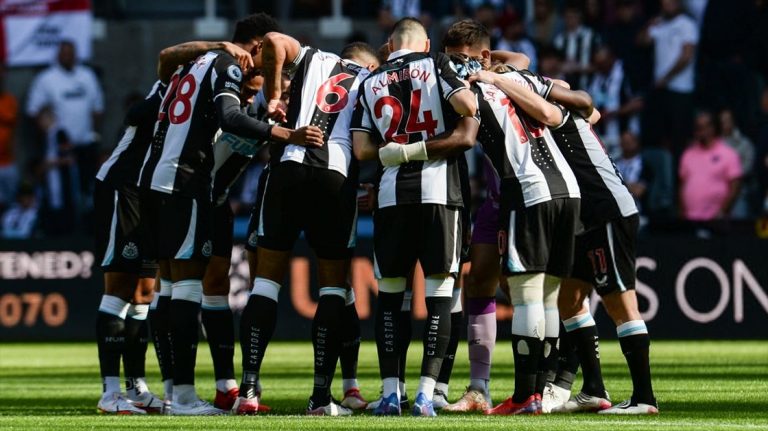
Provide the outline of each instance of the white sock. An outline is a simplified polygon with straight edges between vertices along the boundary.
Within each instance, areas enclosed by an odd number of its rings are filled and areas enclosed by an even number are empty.
[[[470,379],[469,387],[472,389],[478,390],[483,393],[486,399],[490,400],[489,380],[483,379]]]
[[[217,379],[216,382],[216,389],[221,392],[226,393],[231,390],[238,387],[236,380],[232,379]]]
[[[190,385],[174,385],[172,399],[174,404],[188,404],[193,402],[197,400],[197,396],[194,385]]]
[[[103,378],[103,396],[111,395],[112,394],[121,392],[120,377],[108,376]]]
[[[172,399],[173,391],[173,381],[172,379],[168,379],[163,381],[164,391],[164,399],[166,400],[170,400]]]
[[[139,377],[135,379],[135,386],[138,392],[141,393],[145,392],[149,392],[149,388],[147,383],[145,379],[145,377]]]
[[[401,397],[407,394],[406,387],[406,383],[402,381],[398,381],[398,385]]]
[[[430,377],[421,376],[417,392],[417,398],[419,393],[423,393],[429,401],[434,397],[434,391],[436,384],[436,380]]]
[[[126,391],[129,399],[134,399],[138,397],[142,393],[149,392],[148,386],[144,377],[139,377],[127,380],[126,381]],[[129,384],[132,383],[132,385]]]
[[[401,395],[399,388],[399,379],[396,377],[387,378],[383,379],[383,388],[382,393],[383,397],[387,397],[393,393],[397,393],[398,401]]]
[[[359,389],[359,384],[357,379],[353,379],[344,379],[342,380],[344,393],[352,389]]]
[[[442,392],[446,397],[447,399],[449,392],[449,386],[447,383],[437,382],[435,386],[435,389]]]

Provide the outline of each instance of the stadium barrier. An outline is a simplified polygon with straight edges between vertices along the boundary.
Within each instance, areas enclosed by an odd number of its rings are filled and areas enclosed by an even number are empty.
[[[690,339],[768,339],[768,246],[768,241],[734,235],[707,240],[685,237],[648,237],[641,240],[637,262],[640,308],[654,338]],[[58,239],[7,241],[0,242],[0,341],[87,340],[93,338],[96,313],[103,287],[101,271],[92,250],[91,239],[85,236]],[[281,291],[276,339],[309,339],[312,316],[316,307],[316,290],[313,286],[311,251],[300,241],[290,268],[290,280]],[[370,238],[360,238],[352,267],[352,280],[365,339],[373,339],[372,319],[377,288],[369,255],[372,246]],[[230,303],[237,316],[249,297],[248,268],[242,244],[237,244],[232,258]],[[612,338],[615,332],[597,297],[593,296],[591,304],[603,337]],[[414,288],[414,317],[420,320],[425,316],[423,281],[417,278]],[[498,319],[508,321],[513,311],[509,305],[499,304]],[[499,337],[509,337],[510,324],[502,322],[499,326]],[[421,330],[417,323],[414,333]]]

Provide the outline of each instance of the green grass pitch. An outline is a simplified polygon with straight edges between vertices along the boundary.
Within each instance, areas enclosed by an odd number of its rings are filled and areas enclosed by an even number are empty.
[[[269,348],[263,370],[264,402],[273,407],[273,414],[255,417],[110,417],[96,414],[95,408],[100,392],[95,344],[73,343],[49,344],[0,344],[0,430],[31,429],[94,430],[241,430],[283,429],[326,430],[416,430],[427,429],[474,430],[535,430],[544,431],[673,429],[677,430],[768,430],[768,341],[740,342],[658,341],[651,344],[654,385],[662,413],[656,417],[605,417],[594,414],[567,415],[550,415],[535,417],[484,417],[480,415],[442,415],[437,418],[378,418],[360,413],[350,418],[310,418],[301,416],[312,386],[312,349],[310,343],[273,343]],[[602,342],[601,352],[605,382],[615,403],[629,396],[631,385],[617,342]],[[508,396],[513,384],[511,349],[508,342],[501,341],[497,347],[494,359],[492,392],[496,402]],[[379,383],[374,343],[365,343],[361,350],[359,375],[363,393],[369,399],[377,398]],[[199,348],[197,380],[198,392],[205,398],[212,398],[214,389],[212,369],[207,344]],[[468,377],[466,346],[461,344],[451,385],[451,401],[460,396]],[[409,392],[413,394],[417,379],[421,343],[413,342],[409,358]],[[155,359],[151,347],[148,356],[148,377],[150,385],[155,391],[162,391]],[[338,375],[334,395],[341,396]]]

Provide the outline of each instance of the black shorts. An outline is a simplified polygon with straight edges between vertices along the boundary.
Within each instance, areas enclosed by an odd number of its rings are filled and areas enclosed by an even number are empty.
[[[245,249],[251,252],[255,252],[258,244],[259,227],[261,218],[261,210],[263,206],[263,201],[266,184],[268,182],[270,170],[269,165],[267,165],[262,172],[259,178],[257,189],[256,201],[254,206],[251,211],[247,232],[247,239]]]
[[[212,254],[212,205],[209,199],[198,199],[185,196],[168,194],[155,191],[141,190],[141,209],[143,224],[142,235],[148,255],[154,259],[197,260],[207,260]]]
[[[547,274],[563,278],[568,277],[572,271],[575,236],[581,231],[581,223],[579,219],[580,207],[580,199],[560,198],[538,204],[521,210],[503,211],[500,214],[499,252],[503,255],[503,272],[508,275],[543,272]]]
[[[345,259],[351,257],[356,238],[357,200],[357,178],[348,178],[336,171],[314,167],[288,161],[273,165],[265,185],[264,195],[259,217],[257,246],[272,250],[285,251],[292,250],[299,235],[303,230],[306,240],[319,259]]]
[[[640,217],[636,214],[631,216],[617,219],[577,236],[575,244],[575,258],[572,277],[593,285],[598,294],[603,296],[616,291],[621,292],[635,288],[636,275],[635,266],[636,257],[637,235]]]
[[[450,273],[455,275],[459,269],[462,240],[461,208],[435,204],[411,204],[386,207],[374,212],[374,265],[377,278],[407,277],[418,260],[422,267],[425,276]]]
[[[143,278],[154,278],[157,270],[157,264],[152,260],[147,259],[142,242],[141,229],[140,204],[138,189],[131,185],[125,185],[118,188],[113,187],[96,179],[94,191],[95,227],[95,253],[104,272],[115,272],[136,274]]]
[[[234,216],[229,199],[227,198],[224,203],[213,208],[212,213],[212,256],[223,257],[231,260],[234,237],[233,228],[234,230]]]

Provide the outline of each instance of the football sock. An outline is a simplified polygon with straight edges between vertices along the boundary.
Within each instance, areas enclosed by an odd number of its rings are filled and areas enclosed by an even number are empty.
[[[621,348],[627,362],[630,372],[633,384],[633,389],[632,400],[637,403],[642,403],[656,405],[656,401],[652,387],[649,354],[650,340],[644,320],[636,320],[627,322],[617,327],[617,332]]]
[[[347,289],[345,305],[343,312],[343,321],[341,327],[341,334],[340,364],[343,382],[343,391],[345,392],[353,388],[359,388],[357,377],[358,359],[361,339],[360,324],[359,318],[356,310],[354,293],[352,289]]]
[[[135,397],[139,394],[147,390],[144,378],[146,373],[146,355],[148,344],[148,324],[147,319],[149,308],[149,304],[136,304],[130,306],[128,312],[125,323],[126,344],[123,359],[126,383],[126,391],[130,397]]]
[[[236,386],[233,360],[234,356],[234,328],[233,315],[226,295],[215,296],[203,295],[201,310],[201,320],[206,332],[213,364],[217,390],[225,393]]]
[[[552,383],[559,387],[570,391],[579,368],[579,358],[575,347],[570,341],[571,337],[568,336],[567,332],[561,322],[560,334],[561,334],[560,340],[558,364],[558,371]]]
[[[275,330],[277,315],[277,303],[280,285],[273,281],[264,278],[256,277],[247,305],[241,317],[240,338],[242,353],[242,361],[243,375],[240,387],[240,396],[251,399],[260,393],[259,384],[259,378],[260,368],[268,345]]]
[[[172,288],[170,305],[172,346],[174,365],[173,379],[174,383],[174,400],[177,399],[176,388],[180,386],[194,386],[195,369],[198,341],[198,316],[202,299],[202,280],[188,279],[174,282]],[[179,394],[179,402],[191,402],[187,393]]]
[[[171,346],[170,321],[171,282],[168,280],[160,279],[161,290],[155,293],[152,303],[150,304],[149,319],[151,334],[164,386],[165,399],[170,399],[172,394],[173,364],[173,360]]]
[[[453,369],[456,354],[458,347],[463,321],[463,317],[461,299],[461,289],[454,289],[451,304],[451,325],[450,336],[446,351],[437,380],[438,384],[436,388],[441,391],[444,395],[448,396],[448,388]]]
[[[558,351],[558,339],[560,323],[559,315],[557,307],[545,307],[545,335],[540,363],[539,373],[537,377],[537,382],[536,393],[542,394],[545,386],[548,381],[554,380],[558,367],[559,354]]]
[[[470,365],[470,388],[483,391],[487,395],[493,349],[495,348],[497,326],[496,321],[496,301],[494,297],[488,298],[467,298],[468,324],[468,350]]]
[[[403,299],[403,292],[395,293],[381,292],[379,292],[375,323],[375,336],[379,361],[380,375],[383,381],[390,378],[399,378],[399,335],[401,323],[401,314],[400,310]],[[385,391],[384,396],[391,394]]]
[[[412,291],[404,292],[402,305],[400,309],[400,325],[397,339],[399,355],[399,377],[401,384],[401,395],[405,394],[404,388],[407,369],[407,358],[408,350],[412,340],[412,320],[411,309]]]
[[[578,356],[583,376],[583,381],[582,392],[593,396],[602,397],[606,397],[605,389],[601,369],[599,351],[599,339],[593,316],[588,312],[564,320],[563,322],[569,342],[574,346]]]
[[[125,347],[125,319],[130,304],[115,296],[105,294],[102,297],[97,316],[96,329],[98,354],[104,393],[120,393],[120,359]]]
[[[346,289],[342,287],[321,287],[319,294],[319,300],[312,327],[314,355],[314,383],[311,401],[314,406],[324,406],[329,404],[331,400],[330,389],[339,356],[340,344],[340,331],[346,299]]]
[[[543,350],[543,340],[545,333],[545,312],[543,300],[543,290],[544,274],[539,273],[513,276],[509,278],[510,291],[512,303],[515,311],[513,315],[511,332],[512,337],[515,377],[515,389],[512,397],[514,403],[522,403],[536,392],[537,377],[540,367],[539,363]]]
[[[451,277],[441,278],[427,277],[425,283],[427,316],[423,336],[423,352],[420,383],[417,393],[424,393],[431,401],[434,391],[433,381],[437,380],[450,339],[451,331],[451,298],[455,279]]]

